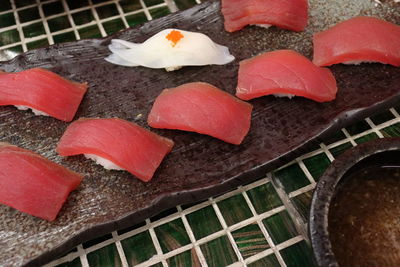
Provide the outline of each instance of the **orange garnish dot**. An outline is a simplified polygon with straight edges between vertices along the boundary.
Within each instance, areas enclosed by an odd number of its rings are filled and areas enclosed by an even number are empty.
[[[172,30],[166,37],[166,39],[167,39],[173,43],[172,46],[174,47],[184,36],[181,32],[176,30]]]

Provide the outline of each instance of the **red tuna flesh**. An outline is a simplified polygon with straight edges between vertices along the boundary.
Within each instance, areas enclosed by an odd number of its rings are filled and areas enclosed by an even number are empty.
[[[57,147],[57,152],[63,156],[69,156],[81,154],[93,154],[108,160],[142,180],[146,182],[150,180],[166,154],[170,152],[173,146],[173,141],[151,132],[135,124],[118,118],[100,119],[96,119],[82,118],[70,124],[61,139]]]
[[[400,66],[400,26],[394,24],[377,18],[369,17],[356,17],[340,23],[325,31],[315,34],[313,38],[314,50],[313,62],[319,66],[327,66],[340,63],[345,63],[374,62],[378,62],[395,66]]]
[[[303,31],[307,25],[308,15],[308,0],[222,0],[222,8],[221,10],[224,17],[224,24],[226,31],[233,32],[241,29],[247,25],[274,25],[281,28],[296,31]]]
[[[252,105],[242,101],[227,93],[207,83],[196,82],[185,84],[175,88],[163,90],[161,94],[156,99],[148,118],[148,122],[151,127],[167,129],[175,129],[195,132],[208,135],[236,145],[240,144],[249,131],[251,117]]]
[[[5,143],[0,143],[0,203],[10,206],[18,210],[49,221],[53,221],[70,193],[79,186],[83,176],[67,169],[31,151],[27,150]]]
[[[276,94],[286,94],[300,96],[320,102],[326,102],[335,99],[337,91],[336,81],[332,73],[329,69],[315,66],[310,60],[295,51],[287,50],[277,50],[279,51],[268,52],[240,62],[237,87],[236,92],[237,97],[247,100],[267,95]]]
[[[72,120],[88,87],[86,83],[80,83],[69,81],[54,73],[44,69],[39,68],[35,68],[15,73],[10,73],[0,72],[0,105],[21,105],[41,111],[57,119],[68,122]]]

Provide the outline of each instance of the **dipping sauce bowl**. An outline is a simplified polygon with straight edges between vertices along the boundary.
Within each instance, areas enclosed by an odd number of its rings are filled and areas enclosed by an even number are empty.
[[[310,213],[310,236],[316,260],[319,266],[400,266],[400,138],[385,138],[362,144],[347,151],[338,157],[326,171],[317,184],[312,201]]]

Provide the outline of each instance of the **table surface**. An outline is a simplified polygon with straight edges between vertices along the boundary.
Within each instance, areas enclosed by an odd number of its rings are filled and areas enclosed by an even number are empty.
[[[204,202],[173,208],[130,228],[113,232],[80,245],[62,257],[48,264],[48,266],[232,266],[313,266],[312,254],[307,234],[307,224],[309,208],[313,190],[318,179],[333,159],[349,148],[372,139],[388,137],[400,136],[400,105],[340,130],[326,141],[295,160],[273,172],[266,174],[264,178],[223,195],[212,198]],[[48,0],[0,0],[0,61],[10,59],[22,52],[51,44],[88,38],[104,37],[122,29],[134,26],[198,4],[200,0]]]

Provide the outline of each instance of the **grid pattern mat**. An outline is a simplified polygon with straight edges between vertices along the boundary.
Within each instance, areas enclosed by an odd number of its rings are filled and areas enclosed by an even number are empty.
[[[312,193],[317,181],[332,160],[347,149],[372,139],[388,137],[400,136],[400,107],[395,107],[383,113],[375,115],[338,132],[306,154],[255,182],[241,187],[229,193],[195,204],[175,207],[128,229],[120,230],[82,244],[64,256],[48,264],[48,266],[226,266],[313,266],[312,253],[307,235],[307,220]],[[21,52],[51,44],[88,38],[103,37],[125,28],[198,4],[200,0],[114,0],[110,1],[98,0],[0,0],[0,60],[10,59]]]

